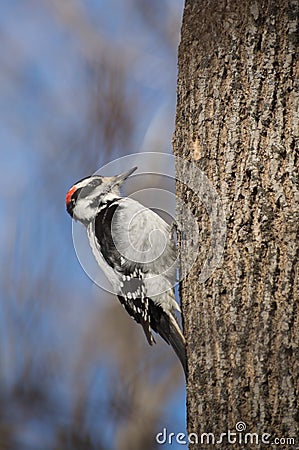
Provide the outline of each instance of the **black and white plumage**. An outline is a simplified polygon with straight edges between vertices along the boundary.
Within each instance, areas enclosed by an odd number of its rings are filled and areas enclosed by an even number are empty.
[[[171,345],[179,358],[186,374],[185,340],[177,321],[175,311],[180,309],[175,299],[173,287],[175,282],[176,266],[176,248],[170,227],[160,216],[134,199],[121,197],[119,189],[122,184],[136,169],[136,167],[129,171],[114,177],[93,176],[85,178],[76,183],[68,192],[66,196],[66,205],[68,213],[86,226],[89,242],[94,256],[98,264],[109,280],[120,302],[132,318],[143,327],[148,342],[151,346],[155,341],[152,330],[159,334],[167,343]]]

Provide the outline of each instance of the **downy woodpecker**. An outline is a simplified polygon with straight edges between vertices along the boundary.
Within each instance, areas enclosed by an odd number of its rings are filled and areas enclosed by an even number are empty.
[[[148,342],[151,346],[155,341],[151,329],[159,334],[167,343],[171,345],[179,358],[186,374],[185,340],[176,318],[175,310],[181,311],[175,299],[173,286],[175,282],[176,268],[176,247],[170,227],[158,214],[131,198],[121,197],[119,188],[123,183],[137,168],[135,167],[130,170],[117,176],[110,177],[96,176],[87,177],[77,182],[68,192],[66,196],[66,208],[71,217],[85,225],[90,245],[94,256],[98,264],[109,280],[120,302],[132,318],[143,327]]]

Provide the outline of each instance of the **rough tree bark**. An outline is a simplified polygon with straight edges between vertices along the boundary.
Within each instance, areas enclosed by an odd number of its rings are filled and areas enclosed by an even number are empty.
[[[194,432],[205,443],[214,439],[201,433],[214,433],[216,439],[229,430],[245,445],[246,433],[258,433],[258,444],[255,436],[247,436],[248,441],[253,440],[247,448],[267,448],[261,442],[262,433],[270,433],[263,439],[273,442],[275,438],[281,439],[279,448],[299,446],[299,391],[298,242],[299,205],[298,175],[299,135],[298,127],[299,81],[298,45],[299,41],[299,0],[186,0],[179,53],[178,91],[176,126],[173,143],[175,155],[194,163],[211,181],[223,205],[227,228],[225,247],[221,263],[209,279],[200,283],[200,272],[210,247],[210,220],[203,203],[187,187],[194,174],[183,173],[181,165],[177,165],[177,176],[187,184],[177,183],[177,195],[187,203],[198,219],[200,247],[197,261],[181,285],[181,298],[188,359],[187,400],[188,432]],[[233,448],[225,436],[218,448]],[[294,438],[296,442],[288,441],[283,438]],[[180,222],[187,221],[181,213]],[[200,448],[191,443],[190,448]]]

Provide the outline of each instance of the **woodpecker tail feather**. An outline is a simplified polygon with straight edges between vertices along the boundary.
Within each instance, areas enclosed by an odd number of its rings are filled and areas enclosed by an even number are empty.
[[[168,324],[166,327],[166,333],[164,332],[164,328],[159,329],[158,332],[164,340],[170,344],[178,357],[182,365],[186,377],[187,371],[186,356],[186,352],[185,339],[177,322],[174,317],[167,314],[164,314],[166,322],[168,320]]]
[[[131,299],[126,299],[122,296],[118,296],[119,300],[131,317],[138,323],[142,325],[145,335],[149,344],[152,345],[156,342],[151,332],[151,329],[157,333],[172,347],[179,359],[183,367],[186,376],[186,358],[185,339],[174,315],[163,310],[161,306],[153,302],[153,300],[147,297],[144,299],[139,298]]]
[[[160,335],[168,344],[172,346],[182,365],[185,375],[187,374],[186,353],[185,339],[180,328],[176,319],[173,315],[165,312],[161,307],[156,305],[152,302],[150,302],[151,306],[151,315],[152,319],[151,324],[152,329]]]

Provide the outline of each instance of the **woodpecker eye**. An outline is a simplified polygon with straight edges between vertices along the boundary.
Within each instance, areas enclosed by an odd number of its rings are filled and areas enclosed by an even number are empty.
[[[83,198],[84,198],[90,195],[94,190],[94,189],[102,184],[102,180],[100,178],[96,178],[92,180],[91,180],[88,185],[84,186],[84,187],[79,189],[80,192],[81,190],[80,197]],[[77,198],[76,199],[77,201]]]
[[[103,182],[101,178],[95,178],[91,181],[90,186],[95,187],[96,187],[102,184],[102,182]]]

